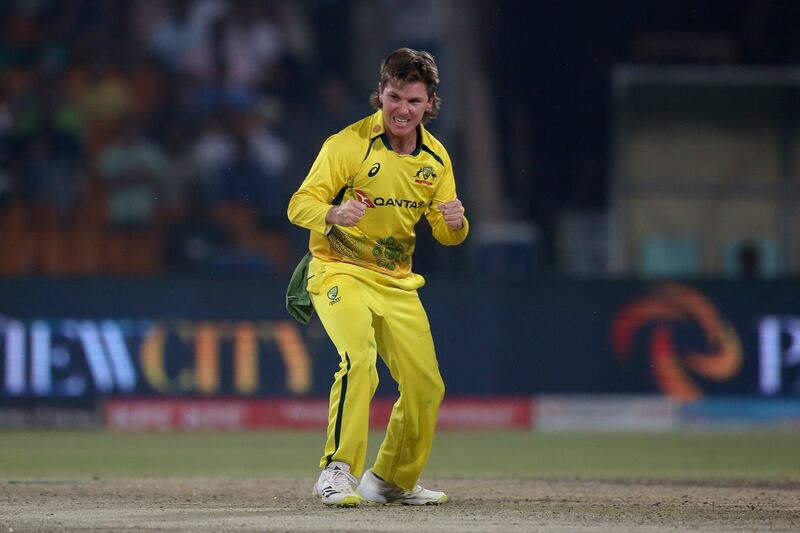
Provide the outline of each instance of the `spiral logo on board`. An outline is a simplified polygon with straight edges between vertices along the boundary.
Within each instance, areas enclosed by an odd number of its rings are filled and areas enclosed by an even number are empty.
[[[614,353],[621,360],[628,360],[635,356],[634,349],[635,340],[643,333],[648,333],[647,354],[654,380],[663,392],[680,401],[694,401],[705,395],[698,378],[713,381],[725,381],[737,374],[742,367],[742,353],[740,340],[733,327],[722,319],[716,308],[705,296],[693,289],[679,284],[664,284],[657,287],[651,294],[628,303],[615,317],[612,324],[612,340]],[[704,338],[699,348],[679,348],[674,331],[679,326],[688,324],[698,326]]]

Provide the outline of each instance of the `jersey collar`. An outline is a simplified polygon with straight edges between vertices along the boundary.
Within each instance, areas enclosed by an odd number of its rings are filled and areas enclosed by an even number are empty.
[[[370,118],[370,139],[373,140],[377,137],[381,136],[385,131],[383,115],[382,109],[378,109]]]

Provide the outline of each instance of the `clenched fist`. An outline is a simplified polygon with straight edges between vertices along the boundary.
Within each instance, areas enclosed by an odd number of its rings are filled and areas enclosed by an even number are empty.
[[[463,228],[463,218],[465,210],[459,198],[454,200],[438,204],[438,208],[442,215],[447,226],[452,230],[459,230]]]
[[[327,224],[332,224],[346,227],[351,226],[355,226],[364,215],[367,209],[366,205],[356,200],[351,199],[337,206],[332,207],[327,213],[325,220]]]

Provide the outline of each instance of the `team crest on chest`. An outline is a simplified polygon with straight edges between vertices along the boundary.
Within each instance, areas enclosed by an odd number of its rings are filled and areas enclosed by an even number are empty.
[[[418,170],[414,176],[415,183],[420,184],[429,185],[433,185],[433,181],[437,176],[432,167],[430,166],[423,166]]]

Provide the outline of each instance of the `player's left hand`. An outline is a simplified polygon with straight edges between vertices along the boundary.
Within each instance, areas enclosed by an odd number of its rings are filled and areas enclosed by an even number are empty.
[[[465,210],[460,200],[456,198],[454,200],[438,204],[438,208],[442,215],[447,226],[452,230],[459,230],[463,228],[464,220],[464,214]]]

